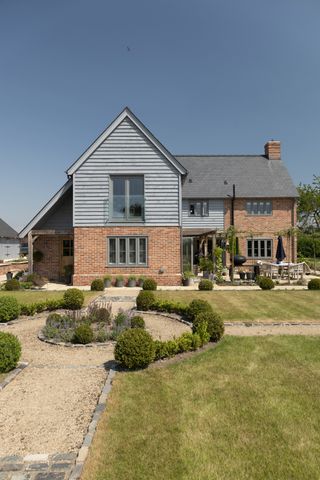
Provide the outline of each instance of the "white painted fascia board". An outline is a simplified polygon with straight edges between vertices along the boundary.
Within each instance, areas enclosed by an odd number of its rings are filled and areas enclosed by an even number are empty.
[[[62,187],[45,205],[33,218],[24,228],[19,234],[19,238],[24,238],[32,229],[44,216],[57,202],[72,185],[73,181],[70,178]]]
[[[134,125],[145,135],[148,139],[167,159],[176,169],[179,173],[183,175],[187,173],[187,171],[175,158],[153,135],[133,113],[126,107],[118,116],[87,149],[73,164],[70,168],[66,171],[67,175],[73,175],[76,171],[87,159],[109,136],[121,123],[125,118],[129,118]]]

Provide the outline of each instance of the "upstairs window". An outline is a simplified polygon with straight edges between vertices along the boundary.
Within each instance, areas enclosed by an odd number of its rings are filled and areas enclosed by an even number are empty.
[[[271,215],[272,213],[272,202],[270,201],[266,201],[255,200],[251,201],[247,201],[246,206],[246,210],[248,215]]]
[[[144,176],[111,176],[111,201],[112,205],[111,212],[112,210],[111,219],[119,221],[140,221],[144,219]]]
[[[207,200],[200,200],[198,201],[190,201],[189,204],[189,216],[200,217],[204,217],[209,216],[209,201]]]

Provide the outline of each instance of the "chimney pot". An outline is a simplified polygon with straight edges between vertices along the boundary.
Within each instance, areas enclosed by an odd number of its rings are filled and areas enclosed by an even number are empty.
[[[266,143],[264,147],[265,151],[265,156],[270,160],[280,160],[281,158],[281,145],[280,141],[271,140]]]

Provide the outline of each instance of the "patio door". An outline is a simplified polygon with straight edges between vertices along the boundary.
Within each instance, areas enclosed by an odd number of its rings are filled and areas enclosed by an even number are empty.
[[[61,241],[61,255],[60,272],[60,276],[61,280],[66,281],[68,280],[73,269],[74,259],[74,251],[73,238],[63,238]]]
[[[183,271],[193,271],[193,237],[183,237]]]

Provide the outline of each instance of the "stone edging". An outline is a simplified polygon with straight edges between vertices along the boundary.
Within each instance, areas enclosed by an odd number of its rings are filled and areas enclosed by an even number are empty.
[[[7,385],[13,381],[19,373],[20,373],[28,366],[28,362],[19,362],[18,365],[13,371],[9,372],[5,379],[1,384],[0,382],[0,391],[4,389]]]
[[[75,465],[69,478],[69,480],[79,480],[82,474],[85,462],[87,458],[89,450],[93,440],[97,425],[102,413],[105,409],[107,404],[107,400],[112,387],[112,382],[116,372],[112,367],[109,371],[105,384],[100,396],[99,400],[97,404],[91,421],[89,425],[87,433],[84,439],[77,456]]]
[[[76,344],[63,342],[59,342],[52,339],[48,339],[44,336],[42,332],[40,331],[37,336],[39,340],[52,345],[61,346],[68,348],[87,348],[102,347],[111,346],[116,344],[116,342],[111,340],[107,342],[100,342],[85,344]]]
[[[138,314],[149,314],[161,316],[174,320],[178,321],[190,327],[192,327],[192,322],[186,320],[181,317],[180,315],[176,314],[169,314],[165,312],[161,312],[149,310],[145,311],[136,310],[134,311]]]
[[[272,326],[281,327],[307,326],[320,326],[320,323],[316,323],[294,322],[272,322],[268,323],[264,322],[224,322],[224,325],[230,327],[234,326],[237,327],[268,327]]]

